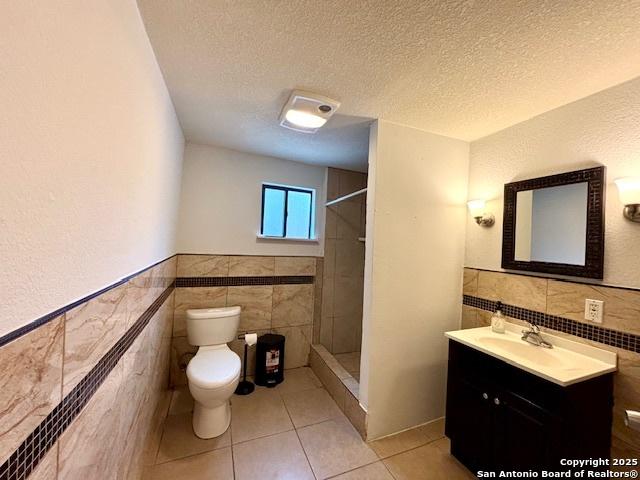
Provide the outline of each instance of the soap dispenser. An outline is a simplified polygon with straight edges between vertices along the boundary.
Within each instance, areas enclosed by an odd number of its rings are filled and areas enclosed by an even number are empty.
[[[505,333],[505,321],[504,316],[502,312],[502,304],[499,300],[496,304],[496,309],[491,319],[491,327],[493,332],[500,333]]]

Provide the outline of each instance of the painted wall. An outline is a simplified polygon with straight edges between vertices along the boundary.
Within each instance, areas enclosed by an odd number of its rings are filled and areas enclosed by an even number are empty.
[[[484,198],[488,200],[488,208],[496,215],[496,225],[491,228],[481,228],[467,215],[466,266],[491,270],[500,270],[501,258],[503,200],[503,185],[513,181],[600,165],[607,166],[605,273],[604,284],[640,288],[640,257],[629,254],[629,246],[636,244],[640,236],[640,225],[626,221],[622,215],[622,207],[613,179],[625,176],[640,176],[640,79],[636,79],[544,114],[472,143],[470,157],[469,198]]]
[[[89,2],[4,2],[0,19],[3,41],[0,45],[0,62],[3,66],[0,78],[0,160],[2,174],[0,178],[0,288],[3,300],[0,304],[0,335],[10,331],[174,253],[174,243],[184,138],[134,0]]]
[[[467,193],[468,143],[380,120],[372,127],[370,147],[366,236],[364,317],[360,400],[368,409],[368,438],[373,439],[442,417],[444,413],[447,353],[445,331],[459,328],[461,310],[459,296],[461,291]]]
[[[178,236],[178,250],[182,253],[201,253],[229,255],[288,255],[311,256],[322,255],[322,241],[324,233],[326,168],[209,146],[187,143],[185,154]],[[314,188],[316,192],[316,232],[319,242],[303,242],[257,239],[261,217],[261,186],[265,182]]]

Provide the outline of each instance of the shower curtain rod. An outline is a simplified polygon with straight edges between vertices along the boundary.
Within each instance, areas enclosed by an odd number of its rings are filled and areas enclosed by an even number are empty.
[[[367,192],[367,188],[362,189],[343,196],[336,199],[330,201],[325,204],[325,206],[330,206],[341,202],[350,198]]]

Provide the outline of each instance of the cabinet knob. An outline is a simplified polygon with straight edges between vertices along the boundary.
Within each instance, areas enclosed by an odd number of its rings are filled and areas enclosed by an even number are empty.
[[[499,405],[501,404],[500,399],[496,397],[495,399],[494,397],[494,403],[495,405]]]
[[[482,396],[483,399],[486,400],[488,399],[488,395],[487,393],[483,393]]]

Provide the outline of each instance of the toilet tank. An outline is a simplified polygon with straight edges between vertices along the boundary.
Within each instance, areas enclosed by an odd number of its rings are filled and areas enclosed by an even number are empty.
[[[190,309],[186,311],[187,334],[189,343],[196,346],[218,345],[228,343],[235,339],[239,325],[241,308],[237,306],[232,307],[197,309]]]

